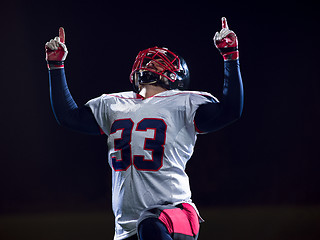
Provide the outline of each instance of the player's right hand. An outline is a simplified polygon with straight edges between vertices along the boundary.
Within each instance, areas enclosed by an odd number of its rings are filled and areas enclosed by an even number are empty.
[[[59,69],[64,67],[64,62],[67,56],[68,52],[67,48],[65,44],[65,35],[64,28],[60,27],[59,30],[59,37],[56,37],[45,44],[45,48],[47,65],[49,69]]]

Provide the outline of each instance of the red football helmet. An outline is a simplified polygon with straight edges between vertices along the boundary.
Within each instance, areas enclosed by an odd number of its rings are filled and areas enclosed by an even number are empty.
[[[187,65],[183,58],[170,51],[166,48],[152,47],[139,52],[134,62],[130,76],[130,80],[133,85],[135,91],[138,92],[139,90],[139,85],[148,84],[157,84],[168,89],[180,89],[182,90],[187,88],[189,84],[189,78],[190,80],[189,71]]]

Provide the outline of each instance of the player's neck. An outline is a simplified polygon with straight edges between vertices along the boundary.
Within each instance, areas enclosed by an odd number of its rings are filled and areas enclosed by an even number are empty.
[[[166,91],[167,89],[160,87],[162,86],[158,86],[147,84],[146,85],[142,85],[141,88],[140,92],[139,93],[142,97],[147,98],[151,97],[159,93]]]

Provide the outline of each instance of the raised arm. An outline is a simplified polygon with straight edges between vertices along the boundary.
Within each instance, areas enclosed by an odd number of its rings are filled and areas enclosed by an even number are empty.
[[[101,135],[100,129],[89,107],[84,106],[78,107],[71,94],[67,85],[64,67],[64,62],[68,52],[65,43],[65,33],[63,28],[59,28],[59,37],[55,37],[55,38],[46,43],[45,47],[47,64],[49,72],[49,84],[51,105],[55,118],[60,125],[79,132],[88,134],[97,135]]]
[[[219,103],[212,99],[212,103],[203,104],[197,109],[195,117],[195,124],[198,130],[202,132],[212,132],[220,129],[227,125],[228,125],[240,118],[242,113],[244,97],[242,80],[240,71],[238,41],[236,34],[229,29],[226,18],[222,17],[222,30],[214,35],[214,44],[224,58],[224,83],[222,97]]]

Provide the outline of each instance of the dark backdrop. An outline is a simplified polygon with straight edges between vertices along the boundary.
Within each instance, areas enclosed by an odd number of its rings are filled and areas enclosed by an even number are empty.
[[[63,26],[66,32],[66,42],[69,52],[65,67],[70,90],[79,105],[104,93],[131,90],[128,76],[135,57],[139,50],[156,45],[165,46],[183,56],[188,63],[191,73],[193,90],[205,90],[220,98],[223,81],[223,61],[213,44],[212,38],[215,32],[221,29],[220,17],[224,16],[228,18],[229,27],[237,33],[239,40],[241,67],[245,90],[245,104],[242,118],[232,125],[213,134],[199,136],[194,155],[187,167],[193,192],[193,200],[200,206],[287,205],[314,205],[320,203],[319,184],[319,102],[319,18],[313,9],[317,7],[304,2],[281,5],[277,2],[209,1],[165,2],[137,2],[129,1],[107,2],[85,1],[63,2],[7,1],[1,5],[1,110],[0,213],[9,213],[111,209],[111,172],[107,163],[106,136],[94,137],[71,132],[58,126],[51,111],[48,87],[48,75],[45,61],[44,44],[58,34],[58,27]]]

